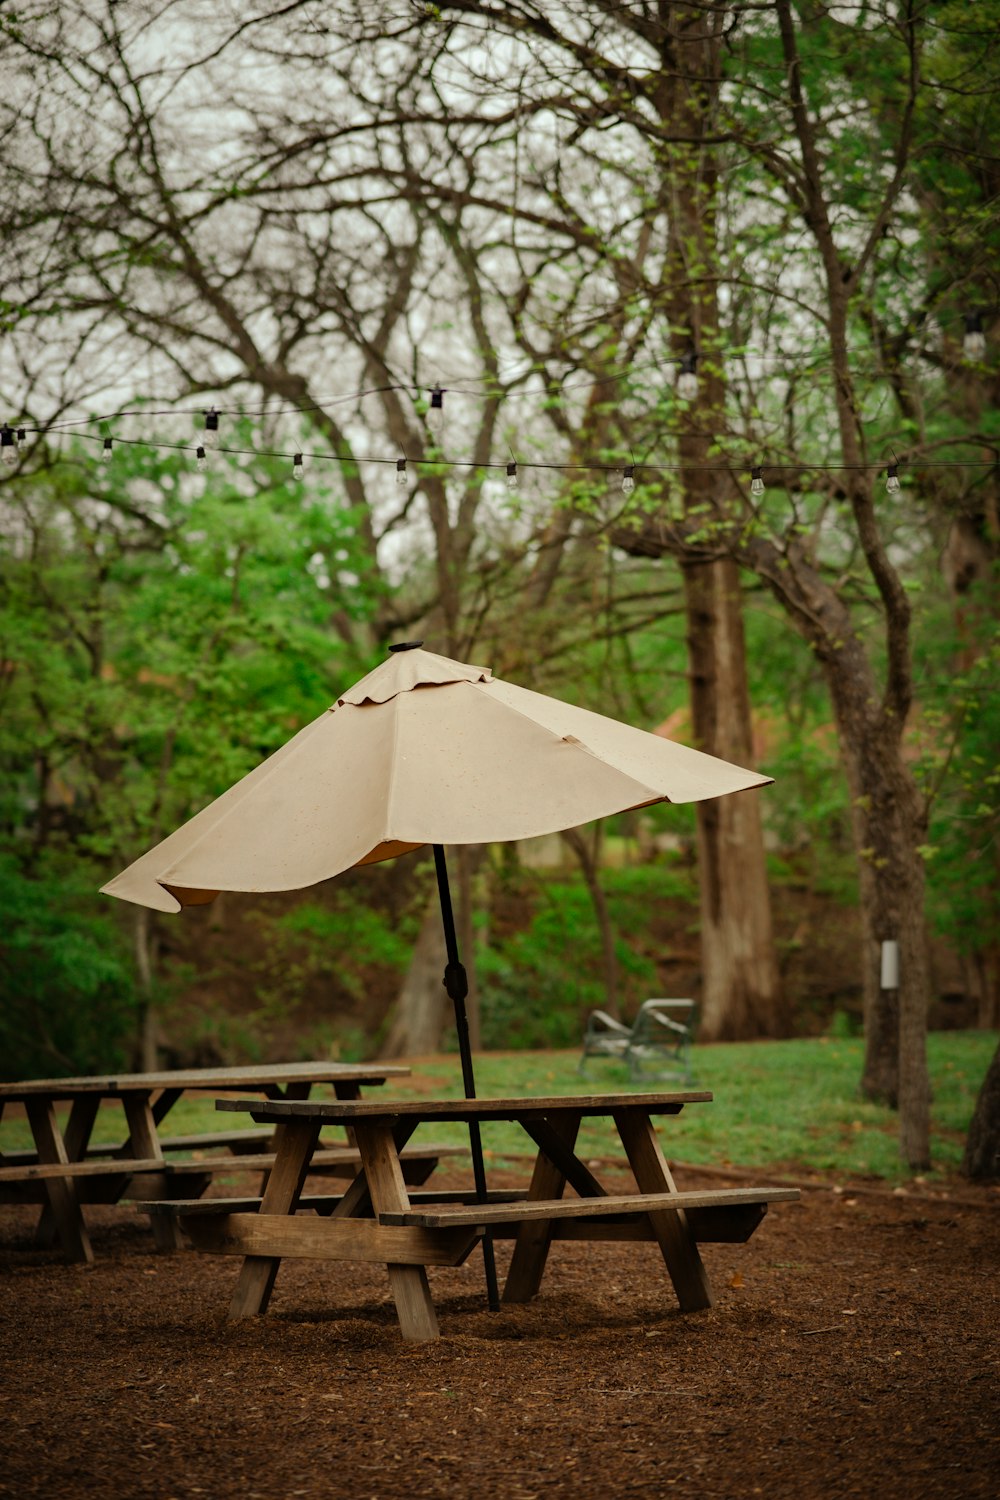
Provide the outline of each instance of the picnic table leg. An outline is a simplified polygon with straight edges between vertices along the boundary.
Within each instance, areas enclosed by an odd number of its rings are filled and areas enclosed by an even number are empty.
[[[392,1211],[406,1211],[410,1206],[392,1130],[388,1127],[356,1122],[355,1133],[375,1214]],[[439,1338],[439,1328],[424,1265],[387,1264],[387,1271],[403,1338],[414,1341],[430,1340]]]
[[[74,1182],[67,1178],[48,1178],[46,1184],[49,1206],[63,1251],[70,1262],[93,1263],[94,1257]],[[67,1163],[70,1159],[56,1119],[54,1105],[51,1100],[28,1099],[25,1106],[40,1163]]]
[[[85,1155],[99,1107],[100,1099],[97,1094],[80,1096],[72,1102],[68,1124],[63,1136],[68,1161],[79,1161]],[[58,1227],[51,1205],[47,1203],[42,1209],[36,1230],[35,1243],[39,1248],[47,1248],[53,1245],[59,1237]]]
[[[536,1295],[542,1280],[552,1237],[552,1220],[534,1220],[522,1223],[519,1227],[502,1297],[504,1303],[525,1303]],[[540,1150],[535,1163],[526,1201],[556,1199],[562,1197],[567,1176]],[[561,1116],[548,1124],[557,1133],[569,1151],[573,1151],[582,1116]]]
[[[648,1216],[683,1311],[692,1311],[712,1307],[714,1299],[707,1273],[683,1211],[669,1209],[650,1212]],[[676,1187],[649,1116],[630,1110],[614,1114],[616,1125],[641,1193],[675,1193]]]
[[[160,1143],[148,1093],[136,1092],[125,1092],[121,1097],[129,1132],[128,1148],[135,1159],[163,1159],[163,1153]],[[165,1215],[153,1214],[151,1226],[155,1243],[159,1250],[172,1251],[183,1247],[183,1238],[179,1225],[174,1219]],[[123,1159],[123,1165],[127,1170],[127,1159]]]
[[[312,1120],[284,1122],[275,1132],[276,1159],[261,1201],[259,1213],[294,1214],[320,1129],[320,1122]],[[266,1310],[280,1263],[280,1257],[246,1256],[230,1303],[229,1318],[233,1319],[260,1314]]]

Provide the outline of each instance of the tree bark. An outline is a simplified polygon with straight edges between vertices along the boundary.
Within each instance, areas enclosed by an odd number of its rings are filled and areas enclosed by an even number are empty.
[[[700,893],[702,980],[700,1032],[704,1041],[787,1034],[789,1022],[777,971],[758,795],[746,793],[696,804]],[[688,644],[692,722],[696,747],[738,764],[752,764],[753,751],[740,585],[737,567],[730,559],[683,566],[688,619]]]
[[[605,894],[600,878],[598,851],[600,834],[599,825],[593,849],[580,828],[564,830],[561,836],[577,858],[592,901],[600,937],[605,988],[605,1004],[610,1014],[617,1018],[620,1014],[617,957],[615,949],[615,935]]]
[[[1000,1047],[998,1045],[979,1094],[967,1140],[962,1165],[962,1172],[976,1181],[1000,1179]]]
[[[443,981],[446,959],[445,939],[436,893],[429,901],[414,948],[412,959],[400,991],[394,1020],[380,1054],[384,1058],[429,1055],[440,1051],[443,1033],[450,1016]]]

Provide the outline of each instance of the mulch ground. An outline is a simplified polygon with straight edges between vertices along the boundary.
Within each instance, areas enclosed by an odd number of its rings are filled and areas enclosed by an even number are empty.
[[[93,1268],[68,1266],[32,1246],[33,1212],[8,1208],[0,1212],[0,1495],[275,1500],[321,1497],[529,1500],[559,1496],[857,1497],[990,1497],[1000,1492],[1000,1191],[961,1183],[902,1194],[863,1183],[833,1189],[816,1178],[797,1204],[775,1206],[747,1245],[703,1247],[718,1299],[712,1311],[681,1316],[653,1245],[556,1245],[538,1299],[493,1315],[484,1306],[478,1253],[462,1269],[430,1271],[443,1337],[436,1344],[404,1345],[399,1336],[384,1269],[285,1263],[266,1317],[230,1325],[224,1315],[239,1262],[192,1253],[156,1254],[143,1219],[130,1207],[88,1210],[96,1254]],[[679,1186],[721,1185],[686,1171]]]

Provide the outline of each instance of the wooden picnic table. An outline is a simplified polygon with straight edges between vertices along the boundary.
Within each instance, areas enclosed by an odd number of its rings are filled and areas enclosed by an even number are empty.
[[[403,1337],[418,1340],[440,1336],[427,1276],[427,1266],[461,1264],[485,1234],[516,1240],[502,1298],[508,1303],[527,1301],[538,1292],[552,1239],[653,1240],[658,1244],[683,1311],[709,1307],[714,1299],[698,1248],[699,1240],[746,1241],[772,1202],[797,1199],[795,1189],[759,1188],[679,1192],[662,1151],[654,1118],[678,1114],[685,1105],[710,1102],[710,1092],[685,1092],[510,1099],[262,1103],[230,1099],[217,1101],[217,1110],[247,1111],[255,1121],[283,1128],[275,1163],[262,1198],[160,1205],[160,1211],[177,1219],[197,1249],[245,1257],[229,1309],[232,1319],[265,1312],[282,1258],[342,1260],[385,1263]],[[519,1125],[538,1150],[530,1180],[523,1191],[489,1192],[484,1203],[471,1192],[410,1191],[404,1179],[401,1153],[420,1124],[512,1121]],[[637,1184],[638,1194],[610,1195],[574,1149],[582,1118],[611,1115]],[[302,1190],[322,1127],[333,1122],[350,1128],[360,1153],[361,1169],[342,1196],[303,1198]]]
[[[313,1085],[331,1085],[338,1100],[357,1100],[363,1085],[380,1085],[391,1077],[409,1075],[408,1067],[305,1062],[116,1074],[0,1083],[0,1118],[8,1105],[23,1105],[33,1135],[34,1151],[0,1152],[0,1202],[37,1202],[43,1206],[36,1239],[44,1245],[58,1239],[68,1261],[93,1262],[93,1253],[82,1210],[83,1202],[115,1203],[125,1196],[169,1198],[182,1183],[186,1197],[200,1195],[216,1170],[271,1166],[276,1148],[275,1131],[238,1131],[166,1138],[159,1128],[184,1092],[220,1094],[229,1091],[257,1094],[269,1101],[306,1100]],[[108,1146],[92,1143],[92,1131],[102,1104],[120,1102],[128,1135]],[[348,1137],[343,1147],[327,1150],[320,1165],[357,1170],[357,1150]],[[159,1216],[153,1222],[158,1245],[165,1249],[180,1243],[175,1226]],[[55,1106],[68,1103],[71,1107],[65,1133],[60,1129]],[[174,1162],[166,1154],[179,1151],[201,1153],[197,1161]]]

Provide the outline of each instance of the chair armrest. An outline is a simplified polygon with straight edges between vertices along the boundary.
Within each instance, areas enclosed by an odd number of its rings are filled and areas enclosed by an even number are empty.
[[[587,1035],[607,1032],[617,1036],[627,1037],[631,1036],[631,1029],[602,1010],[592,1011],[588,1018],[587,1027]]]

